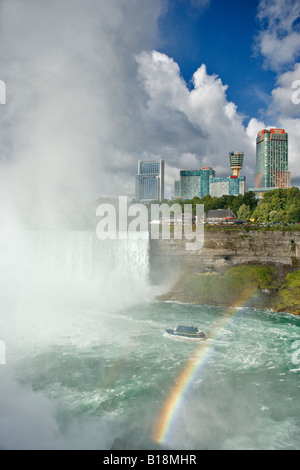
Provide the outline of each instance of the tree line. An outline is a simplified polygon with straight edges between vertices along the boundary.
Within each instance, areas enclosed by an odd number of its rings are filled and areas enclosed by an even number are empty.
[[[196,197],[190,200],[174,199],[171,204],[177,203],[181,205],[190,204],[193,206],[193,213],[196,214],[196,204],[203,204],[206,214],[211,210],[220,209],[226,209],[230,208],[239,219],[259,223],[296,223],[300,222],[300,191],[298,187],[293,187],[287,189],[279,188],[265,193],[260,201],[255,197],[255,193],[251,191],[247,192],[243,195],[224,195],[221,197],[214,197],[207,195],[202,198]]]

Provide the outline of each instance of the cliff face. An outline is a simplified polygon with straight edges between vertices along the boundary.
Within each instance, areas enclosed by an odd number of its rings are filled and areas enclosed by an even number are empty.
[[[184,302],[207,303],[228,306],[236,304],[240,298],[246,298],[249,306],[261,308],[271,308],[278,311],[289,311],[293,313],[299,313],[300,305],[300,232],[267,231],[248,232],[229,230],[205,230],[204,245],[200,251],[186,251],[185,240],[150,240],[150,273],[153,283],[164,284],[170,289],[168,293],[160,297],[163,300],[176,300]],[[290,273],[295,273],[294,278],[289,278]]]
[[[254,231],[246,232],[242,230],[238,231],[225,229],[223,230],[205,230],[204,237],[204,247],[200,250],[186,250],[185,240],[177,240],[173,239],[167,240],[160,239],[150,241],[150,263],[152,276],[154,280],[162,281],[166,275],[167,279],[173,271],[177,269],[183,270],[187,266],[199,272],[204,272],[209,269],[215,270],[221,272],[232,266],[244,264],[257,263],[263,263],[289,267],[291,271],[300,267],[300,231]]]

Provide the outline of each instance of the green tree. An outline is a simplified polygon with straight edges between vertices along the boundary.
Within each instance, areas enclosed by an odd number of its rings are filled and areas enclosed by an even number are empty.
[[[299,223],[300,221],[300,204],[292,203],[290,203],[286,211],[286,217],[285,219],[287,223]]]
[[[279,209],[278,211],[276,210],[272,210],[268,215],[268,219],[267,221],[271,223],[280,223],[284,221],[285,214],[283,209]]]
[[[285,221],[288,223],[297,223],[300,219],[300,192],[298,188],[292,187],[294,188],[285,189],[281,188],[265,193],[263,198],[253,212],[253,218],[261,222],[279,223]]]
[[[266,222],[268,221],[268,217],[270,210],[267,204],[262,204],[263,201],[261,201],[261,202],[252,213],[252,218],[257,222]]]
[[[250,207],[251,212],[257,207],[258,203],[258,201],[254,192],[253,191],[249,191],[244,194],[242,202],[243,203]]]
[[[242,204],[238,210],[237,213],[238,218],[242,220],[250,220],[251,212],[250,207],[245,204]]]

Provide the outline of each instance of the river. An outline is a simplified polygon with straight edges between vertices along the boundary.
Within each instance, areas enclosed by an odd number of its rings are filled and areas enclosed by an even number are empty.
[[[183,449],[300,449],[299,361],[300,317],[240,307],[235,309],[155,301],[155,296],[159,288],[149,285],[148,240],[97,242],[92,234],[85,233],[56,234],[30,233],[18,238],[11,252],[12,239],[2,240],[0,341],[6,348],[0,368],[0,449]],[[174,339],[165,336],[164,330],[179,324],[195,325],[207,332],[207,340],[200,342]]]

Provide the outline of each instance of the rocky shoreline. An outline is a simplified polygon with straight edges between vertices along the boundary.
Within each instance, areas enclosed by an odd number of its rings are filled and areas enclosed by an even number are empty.
[[[158,300],[167,300],[198,304],[207,304],[228,307],[246,306],[252,308],[270,309],[276,312],[284,312],[291,313],[296,315],[300,314],[300,269],[293,270],[290,266],[286,266],[270,264],[251,263],[251,264],[233,266],[221,272],[196,272],[188,268],[183,273],[167,293],[158,296]]]

